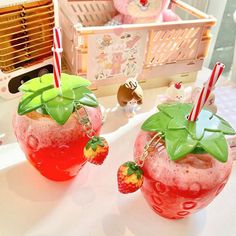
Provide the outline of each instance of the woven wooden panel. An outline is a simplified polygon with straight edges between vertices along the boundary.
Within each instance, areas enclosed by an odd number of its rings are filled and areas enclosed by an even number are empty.
[[[200,41],[202,37],[202,27],[194,27],[184,27],[178,28],[174,27],[171,29],[153,30],[150,34],[150,38],[146,62],[146,66],[152,66],[165,64],[172,63],[179,61],[192,60],[197,59],[197,54]]]
[[[79,22],[84,26],[98,26],[103,25],[109,21],[115,14],[116,16],[116,11],[114,7],[113,2],[109,0],[105,1],[88,1],[72,0],[74,1],[69,1],[68,3],[72,9],[72,10],[76,15]]]
[[[53,43],[52,30],[54,23],[54,18],[53,5],[51,0],[45,0],[41,1],[38,1],[5,8],[1,8],[0,15],[0,70],[7,72],[10,72],[29,63],[34,63],[39,60],[42,60],[52,55],[51,47]]]

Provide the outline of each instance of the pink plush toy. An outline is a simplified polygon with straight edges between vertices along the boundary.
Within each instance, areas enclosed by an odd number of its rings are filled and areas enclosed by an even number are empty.
[[[124,24],[145,23],[157,22],[176,21],[181,19],[172,11],[172,10],[168,8],[170,4],[170,0],[112,0],[114,1],[114,5],[117,10],[120,13],[105,25],[117,25]]]

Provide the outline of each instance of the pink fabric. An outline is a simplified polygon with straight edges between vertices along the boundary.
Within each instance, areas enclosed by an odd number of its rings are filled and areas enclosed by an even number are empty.
[[[115,8],[122,14],[125,15],[129,14],[127,12],[127,10],[128,6],[130,1],[128,0],[113,0]]]
[[[146,19],[146,22],[157,22],[155,21],[162,22],[175,21],[180,20],[180,19],[172,10],[168,9],[169,3],[170,5],[170,0],[162,0],[161,8],[157,10],[155,15],[151,15],[147,18],[135,18],[129,15],[128,10],[127,12],[128,6],[132,0],[112,0],[114,1],[114,5],[120,14],[119,14],[112,19],[120,23],[121,24],[131,24],[136,23],[136,22],[141,20],[144,24]]]
[[[163,16],[162,21],[164,22],[175,21],[179,21],[182,19],[177,15],[170,9],[167,9],[163,11],[162,18]]]

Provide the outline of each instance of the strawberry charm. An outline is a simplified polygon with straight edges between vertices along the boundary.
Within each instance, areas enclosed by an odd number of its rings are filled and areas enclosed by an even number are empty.
[[[106,138],[100,137],[95,136],[91,138],[87,144],[84,149],[84,155],[88,162],[92,163],[96,165],[100,165],[103,164],[104,161],[107,156],[109,151],[109,147],[107,141],[104,139]]]
[[[141,168],[134,162],[133,162],[130,161],[123,164],[119,167],[117,175],[118,183],[118,188],[121,193],[125,194],[132,193],[140,189],[143,183],[143,172]]]

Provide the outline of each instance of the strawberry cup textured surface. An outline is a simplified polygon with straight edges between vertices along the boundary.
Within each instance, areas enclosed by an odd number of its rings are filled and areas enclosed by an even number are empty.
[[[86,162],[84,155],[83,150],[89,139],[85,131],[83,126],[79,121],[77,113],[74,109],[81,109],[82,113],[87,116],[91,123],[95,135],[99,135],[102,124],[102,116],[96,98],[87,87],[90,83],[86,80],[80,77],[62,74],[61,79],[61,88],[53,88],[53,74],[48,74],[28,81],[19,88],[23,93],[18,109],[18,113],[13,117],[13,128],[18,141],[27,158],[30,162],[41,174],[49,179],[57,181],[64,181],[72,178],[76,176],[81,168]]]
[[[78,121],[76,115],[72,114],[68,121],[63,125],[58,124],[48,116],[36,112],[32,112],[24,116],[16,115],[14,118],[14,130],[19,143],[27,158],[34,167],[44,176],[52,180],[61,181],[70,179],[76,176],[81,168],[86,163],[86,159],[83,154],[84,147],[89,140]],[[97,134],[99,133],[101,126],[101,113],[99,108],[90,108],[86,108]]]
[[[207,206],[221,191],[225,185],[230,175],[233,161],[232,155],[224,135],[232,135],[236,133],[227,121],[216,115],[206,110],[202,110],[196,122],[188,122],[188,116],[193,106],[189,104],[173,104],[171,105],[162,105],[158,106],[159,112],[147,119],[142,126],[142,130],[139,134],[136,140],[134,150],[134,157],[137,164],[143,156],[144,151],[150,141],[154,137],[159,136],[159,141],[151,148],[146,156],[142,166],[144,177],[144,181],[141,190],[145,198],[153,210],[158,214],[166,218],[173,219],[177,219],[185,217]]]
[[[189,154],[184,158],[178,161],[171,161],[168,155],[165,146],[159,144],[154,151],[149,154],[142,169],[144,173],[144,182],[141,190],[145,198],[153,210],[158,214],[166,218],[175,219],[182,218],[200,210],[209,204],[219,193],[222,190],[228,179],[232,168],[232,157],[229,152],[227,163],[221,163],[208,154]],[[141,131],[136,140],[134,154],[137,159],[143,151],[145,144],[150,140],[154,133]]]

